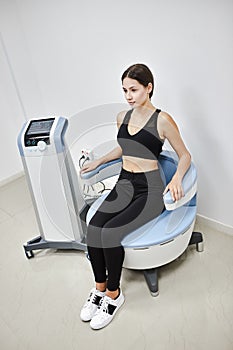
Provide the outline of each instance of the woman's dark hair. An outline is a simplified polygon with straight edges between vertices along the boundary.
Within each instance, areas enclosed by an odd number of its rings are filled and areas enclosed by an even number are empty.
[[[137,80],[139,83],[146,87],[147,87],[149,83],[152,83],[152,89],[149,95],[150,99],[152,97],[154,88],[154,79],[152,74],[149,68],[144,64],[135,64],[126,69],[125,71],[122,75],[121,80],[123,84],[123,81],[126,77]]]

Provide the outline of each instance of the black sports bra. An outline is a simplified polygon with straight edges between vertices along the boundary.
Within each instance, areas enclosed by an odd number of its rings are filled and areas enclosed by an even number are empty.
[[[131,135],[128,130],[128,126],[129,122],[133,109],[127,112],[117,134],[117,140],[119,144],[122,149],[122,155],[153,160],[157,160],[159,155],[161,152],[164,141],[160,138],[157,129],[157,123],[158,115],[161,110],[157,109],[151,116],[143,128],[139,130],[136,134]]]

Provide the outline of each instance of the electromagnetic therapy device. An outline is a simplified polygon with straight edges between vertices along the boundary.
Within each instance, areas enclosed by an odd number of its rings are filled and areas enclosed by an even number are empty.
[[[25,252],[28,258],[33,257],[33,250],[49,248],[64,249],[76,249],[85,250],[86,248],[81,221],[78,212],[78,200],[80,196],[77,174],[75,170],[68,150],[65,143],[64,137],[68,124],[68,119],[61,117],[52,117],[44,119],[34,119],[27,122],[23,127],[18,137],[18,145],[24,168],[27,181],[31,195],[38,225],[40,233],[40,236],[30,241],[24,246]]]

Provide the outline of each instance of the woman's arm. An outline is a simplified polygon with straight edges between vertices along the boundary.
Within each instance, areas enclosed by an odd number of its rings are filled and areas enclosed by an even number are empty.
[[[106,163],[110,161],[121,157],[122,153],[121,147],[119,146],[118,146],[102,157],[93,161],[89,162],[83,166],[81,170],[80,169],[80,173],[83,173],[88,172],[95,169],[100,165]]]
[[[89,162],[83,166],[80,172],[81,173],[89,172],[90,171],[95,169],[100,165],[106,163],[110,161],[121,157],[122,155],[122,150],[120,146],[118,146],[105,155],[100,158],[93,161]],[[119,128],[123,120],[125,114],[124,110],[123,112],[120,112],[117,116],[117,126],[119,130]]]
[[[184,143],[182,139],[178,128],[176,124],[170,115],[164,112],[159,113],[158,125],[158,129],[161,137],[168,139],[169,142],[177,154],[179,159],[177,170],[169,184],[165,187],[164,194],[169,190],[174,201],[181,199],[184,195],[182,187],[182,180],[191,163],[191,156]]]

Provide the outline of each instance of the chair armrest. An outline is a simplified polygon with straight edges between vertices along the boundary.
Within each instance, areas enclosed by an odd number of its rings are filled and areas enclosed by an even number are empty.
[[[83,180],[85,184],[91,185],[103,180],[112,176],[118,175],[121,169],[122,165],[122,160],[123,159],[119,158],[112,161],[102,164],[95,169],[89,172],[83,173],[80,174],[81,179]]]
[[[169,191],[163,196],[165,206],[167,210],[173,210],[189,202],[193,197],[196,193],[197,189],[197,172],[195,167],[193,163],[192,162],[189,168],[184,176],[182,181],[182,185],[184,193],[184,197],[182,197],[179,201],[175,202],[173,200],[170,191]]]

